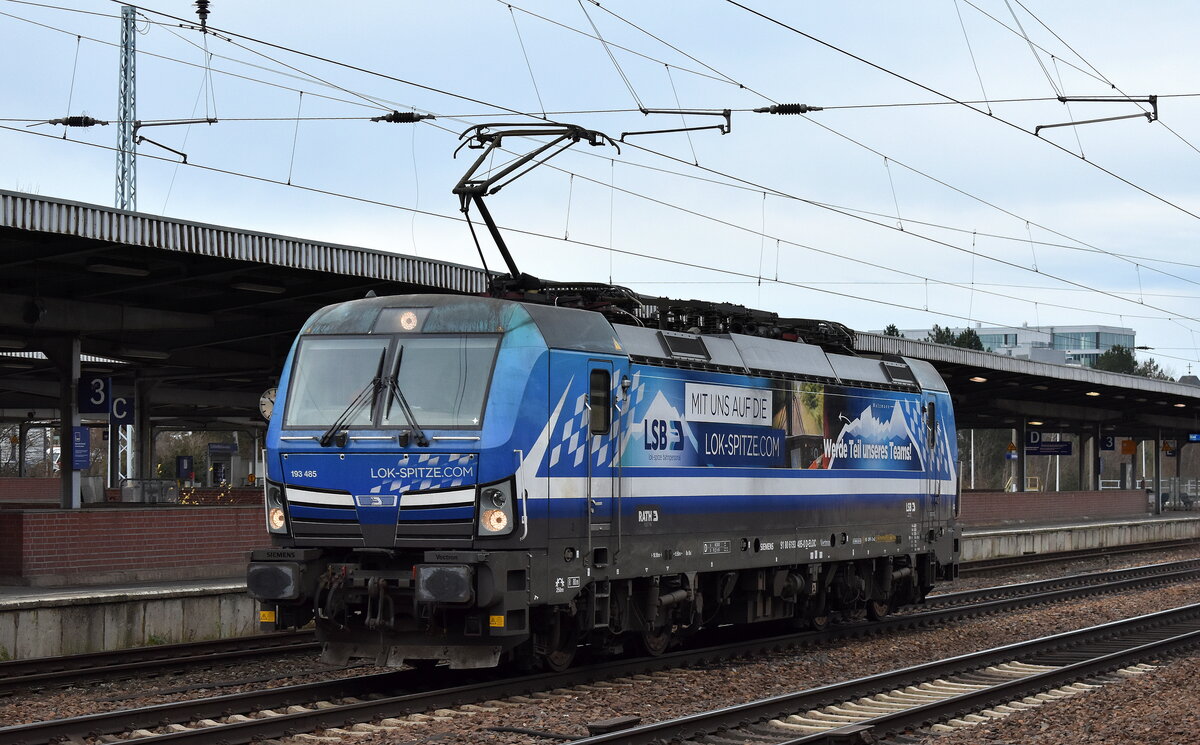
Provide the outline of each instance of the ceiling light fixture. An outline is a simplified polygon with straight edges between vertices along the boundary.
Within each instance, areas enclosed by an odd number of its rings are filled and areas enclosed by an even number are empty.
[[[968,379],[972,382],[981,383],[987,382],[988,379],[986,377],[978,376],[974,376]]]
[[[1041,426],[1045,423],[1042,421],[1030,421],[1027,423],[1031,426]]]
[[[1084,394],[1087,396],[1093,397],[1097,397],[1101,395],[1100,392],[1096,391],[1089,391]]]

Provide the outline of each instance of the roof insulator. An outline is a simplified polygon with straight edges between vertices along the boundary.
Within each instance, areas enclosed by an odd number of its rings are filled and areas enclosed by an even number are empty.
[[[394,111],[388,114],[376,117],[372,117],[371,121],[376,122],[399,123],[415,123],[421,120],[436,118],[431,114],[419,114],[415,112],[406,112]]]
[[[754,109],[754,113],[765,113],[783,115],[790,115],[803,114],[811,112],[823,110],[823,107],[813,106],[805,104],[791,104],[780,104],[762,108]]]
[[[84,115],[85,116],[71,116],[49,120],[47,124],[60,124],[69,127],[89,127],[97,125],[107,126],[109,121],[98,120],[92,117]]]

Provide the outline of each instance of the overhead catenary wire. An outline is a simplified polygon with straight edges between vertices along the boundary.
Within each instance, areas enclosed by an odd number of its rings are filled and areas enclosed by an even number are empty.
[[[324,63],[409,86],[418,89],[477,104],[492,107],[514,115],[537,119],[541,117],[477,98],[426,85],[378,71],[275,43],[210,25],[209,32],[219,34],[228,42],[232,39],[239,39]],[[143,13],[156,15],[181,22],[185,27],[192,25],[189,20],[160,11],[150,9],[143,6],[133,5],[136,9]],[[109,0],[111,2],[130,5],[126,0]]]
[[[579,7],[588,21],[613,65],[618,75],[625,85],[638,108],[644,111],[645,107],[632,84],[617,60],[611,49],[588,12],[582,0],[578,0]]]
[[[1028,35],[1025,31],[1009,0],[1004,0],[1006,6],[1009,10],[1019,30],[1021,37],[1025,40],[1029,47],[1031,53],[1041,69],[1051,87],[1055,92],[1057,96],[1063,96],[1064,94],[1060,86],[1056,85],[1037,50],[1034,46]]]
[[[471,223],[459,215],[449,215],[427,210],[422,210],[386,201],[295,183],[289,184],[278,179],[192,162],[181,164],[191,168],[247,179],[253,181],[339,198],[376,206],[402,210],[450,221]],[[527,236],[566,243],[671,265],[725,274],[753,281],[757,280],[755,273],[712,266],[698,262],[670,258],[662,255],[624,249],[576,239],[564,239],[558,236],[526,229],[508,226],[500,226],[504,231]],[[773,279],[769,281],[777,284],[899,309],[926,312],[938,316],[966,321],[983,323],[1000,328],[1016,329],[1020,327],[998,321],[978,317],[972,318],[948,311],[928,309],[873,297],[864,298],[856,294],[812,286],[807,283],[783,279]],[[0,125],[0,129],[58,140],[52,135]],[[115,152],[115,147],[75,140],[73,144]],[[138,153],[138,157],[174,163],[178,161],[154,154]],[[753,229],[729,224],[734,227],[752,232]],[[786,240],[789,245],[799,245]],[[937,284],[948,284],[938,280]]]
[[[974,53],[966,27],[962,17],[959,0],[954,0],[954,5],[956,13],[967,47],[970,58],[985,101],[987,101],[988,97]],[[988,103],[987,110],[990,115],[991,112],[990,103]]]
[[[1097,252],[1116,258],[1125,260],[1132,264],[1136,263],[1121,255],[1092,245],[1083,241],[1073,238],[1042,224],[1033,221],[996,204],[964,190],[901,161],[890,159],[894,163],[912,172],[922,176],[944,187],[997,211],[1047,232],[1075,242]],[[887,157],[885,154],[811,117],[801,117],[802,121],[808,122],[881,157]],[[1194,284],[1200,284],[1199,282],[1160,270],[1155,270],[1167,276]],[[1014,237],[1010,240],[1025,240]]]
[[[523,38],[521,34],[514,10],[512,6],[508,6],[509,12],[526,65],[538,103],[539,109],[544,119],[546,116],[546,108],[543,102]]]
[[[1141,102],[1132,100],[1133,98],[1105,76],[1094,66],[1034,13],[1018,0],[1016,0],[1018,5],[1062,44],[1090,69],[1090,72],[1068,62],[1063,61],[1074,69],[1118,91],[1123,97],[1146,111]],[[1200,154],[1200,148],[1182,136],[1158,117],[1155,121],[1167,131],[1198,154]],[[980,13],[1013,33],[1018,33],[1001,21],[977,6],[970,0],[963,1]]]
[[[1018,263],[970,250],[914,231],[899,231],[906,235],[934,244],[979,257],[1008,267],[1025,271],[1033,270]],[[1121,300],[1128,300],[1108,291],[1091,287],[1083,283],[1045,272],[1036,272],[1041,275],[1069,285],[1090,290],[1098,294]],[[695,166],[701,169],[719,174],[728,178],[733,178],[760,189],[766,189],[780,196],[811,204],[805,200],[788,194],[777,189],[719,172],[704,166]],[[893,230],[899,230],[895,227],[880,221],[875,221],[850,213],[841,213],[853,218]],[[649,152],[653,152],[661,157],[683,163],[687,162],[668,154],[655,151],[633,143],[627,143],[632,147]],[[1176,311],[1155,307],[1155,309],[1171,315],[1200,323],[1200,319]],[[889,270],[898,273],[905,273],[901,270],[889,267]],[[705,215],[700,215],[709,219],[714,219]],[[1113,315],[1119,314],[1104,312]]]
[[[496,0],[496,2],[506,7],[525,14],[549,24],[599,42],[600,38],[585,31],[511,3],[506,0]],[[672,65],[677,69],[689,74],[715,81],[743,87],[717,71],[713,70],[715,76],[703,72],[678,65]],[[609,41],[608,44],[613,48],[658,64],[669,64],[663,60],[622,45]],[[593,2],[605,12],[611,12]]]
[[[996,116],[940,91],[805,32],[793,26],[743,4],[737,0],[725,0],[725,2],[823,46],[923,90],[963,106],[967,109],[983,115],[990,119],[1030,136],[1102,172],[1140,192],[1174,209],[1195,219],[1200,220],[1199,215],[1093,161],[1085,159],[1051,140],[1039,137],[1034,133],[1012,122]]]
[[[890,159],[909,170],[910,170],[958,192],[992,208],[1007,212],[1001,208],[931,176],[909,165]],[[957,102],[949,101],[942,101],[938,102],[930,102],[886,104],[872,105],[874,104],[852,105],[841,107],[835,106],[823,107],[827,109],[844,108],[868,108],[876,106],[912,106],[935,105],[956,105]],[[229,122],[236,121],[294,121],[293,117],[224,117],[223,121]],[[251,78],[227,71],[216,70],[220,73],[243,79],[289,90],[299,92],[304,90],[280,85],[255,78]],[[809,122],[822,127],[833,133],[838,135],[859,146],[874,152],[882,157],[886,156],[827,126],[810,118],[804,118]],[[610,109],[608,110],[589,110],[574,112],[548,112],[552,114],[589,113],[613,113],[637,111],[637,109]],[[496,112],[488,113],[449,114],[441,115],[445,118],[462,119],[492,116]],[[308,91],[304,91],[311,96],[319,96],[326,99],[345,103],[375,107],[378,103],[364,104],[360,102],[326,96]],[[1150,257],[1138,256],[1133,258],[1143,261],[1154,261],[1158,263],[1167,263],[1184,266],[1193,266],[1185,262],[1180,262],[1164,259],[1155,259]],[[202,67],[193,63],[157,54],[143,52],[139,49],[139,54],[147,54],[151,56],[191,66]],[[249,65],[258,69],[278,74],[276,71],[246,62],[247,61],[216,55],[235,63]],[[66,34],[75,35],[75,33],[42,24],[15,16],[8,16],[18,20],[22,20]],[[682,177],[715,183],[723,183],[716,180],[706,179],[690,174],[684,174],[677,172],[671,172]],[[310,117],[305,120],[327,120],[332,121],[342,119],[353,120],[359,117]],[[1104,253],[1112,256],[1123,257],[1124,255],[1108,251],[1090,245],[1088,250]],[[200,49],[201,47],[186,39],[164,24],[158,23],[174,35]],[[950,230],[956,230],[966,232],[962,229],[933,223],[922,223],[924,224]],[[12,2],[24,2],[22,3],[65,10],[73,10],[54,6],[47,6],[36,3],[26,3],[21,0],[8,0]],[[1077,248],[1067,245],[1044,242],[1038,241],[1039,245],[1056,246],[1066,248]],[[83,37],[90,41],[111,46],[117,46],[109,42],[89,37]],[[988,234],[988,235],[1006,240],[1018,240],[1025,241],[1025,238],[1021,238]],[[1035,98],[1031,99],[1005,99],[1009,101],[1023,101],[1054,100],[1056,99]],[[739,186],[735,184],[725,184],[732,188],[744,188],[751,191],[758,191],[757,188]],[[1036,226],[1057,235],[1067,238],[1066,236],[1041,225]],[[629,164],[637,167],[655,170],[654,167],[643,164]],[[378,99],[392,106],[398,105],[394,102]],[[1200,94],[1174,94],[1181,96],[1200,96]],[[845,207],[840,207],[840,209],[855,211],[855,208]],[[738,83],[739,87],[754,90],[741,83]],[[1167,275],[1186,281],[1192,281],[1173,275]],[[908,222],[917,222],[910,217]],[[305,76],[305,80],[311,80],[311,77]],[[1171,97],[1168,95],[1163,95],[1159,98]],[[1024,219],[1017,215],[1012,215],[1020,219]],[[1,13],[0,15],[9,15]]]

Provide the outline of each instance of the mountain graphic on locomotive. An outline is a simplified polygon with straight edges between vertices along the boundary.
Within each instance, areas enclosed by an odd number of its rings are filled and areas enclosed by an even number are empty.
[[[822,628],[833,618],[880,617],[899,605],[921,602],[937,580],[955,577],[958,559],[956,431],[948,389],[935,369],[923,360],[855,355],[850,331],[834,323],[799,320],[722,304],[652,305],[619,288],[544,283],[518,273],[480,199],[485,183],[473,197],[510,266],[508,281],[493,288],[494,297],[425,294],[359,299],[322,308],[306,322],[286,360],[267,434],[265,500],[272,547],[252,551],[247,584],[268,629],[314,625],[329,663],[364,657],[389,666],[445,660],[454,668],[488,667],[510,659],[562,670],[583,644],[604,651],[635,649],[654,655],[704,627],[772,621]]]

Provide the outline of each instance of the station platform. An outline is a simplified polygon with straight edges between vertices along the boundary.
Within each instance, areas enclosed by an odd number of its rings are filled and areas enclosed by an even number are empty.
[[[244,577],[232,578],[64,587],[0,586],[0,660],[76,654],[133,647],[245,636],[259,633],[256,602],[247,595]]]
[[[1006,524],[964,527],[959,557],[963,563],[1041,554],[1049,554],[1190,539],[1200,540],[1200,512],[1181,511],[1133,518],[1049,521],[1034,523],[1011,522]]]

